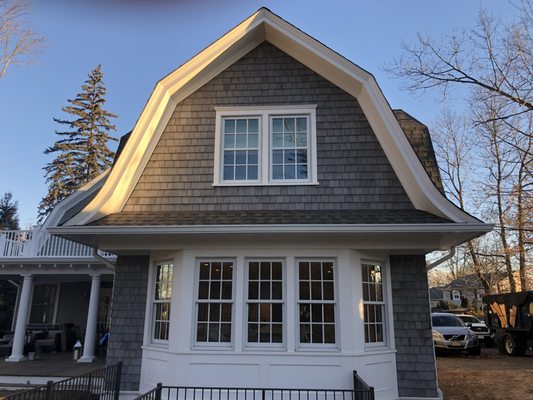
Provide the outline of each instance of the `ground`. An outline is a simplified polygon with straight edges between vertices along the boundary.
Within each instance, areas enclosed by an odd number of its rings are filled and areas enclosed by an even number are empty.
[[[444,396],[444,400],[533,400],[533,353],[529,352],[526,357],[510,357],[498,354],[497,349],[482,348],[482,356],[454,355],[437,356],[437,361],[439,384]]]

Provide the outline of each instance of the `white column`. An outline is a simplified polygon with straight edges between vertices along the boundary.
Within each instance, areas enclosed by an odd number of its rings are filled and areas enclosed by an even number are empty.
[[[99,294],[100,284],[100,274],[95,274],[91,275],[92,279],[90,296],[89,305],[86,328],[84,345],[83,346],[83,356],[77,362],[82,362],[89,363],[93,361],[95,357],[95,349],[96,335],[98,311]]]
[[[18,362],[26,359],[23,354],[26,341],[26,333],[28,317],[30,306],[31,293],[33,276],[30,274],[23,274],[23,281],[19,303],[18,311],[16,321],[13,344],[11,356],[5,360],[9,362]]]

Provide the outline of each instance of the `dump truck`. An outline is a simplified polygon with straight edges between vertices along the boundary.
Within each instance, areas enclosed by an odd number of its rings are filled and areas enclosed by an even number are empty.
[[[521,292],[483,296],[483,301],[488,324],[490,329],[494,331],[495,335],[495,339],[498,344],[501,353],[511,356],[520,356],[525,354],[526,350],[533,350],[533,291],[525,291]]]

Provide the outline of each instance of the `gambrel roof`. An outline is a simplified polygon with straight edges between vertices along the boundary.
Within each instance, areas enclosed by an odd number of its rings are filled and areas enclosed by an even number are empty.
[[[231,222],[221,214],[188,215],[177,213],[172,215],[160,213],[158,218],[149,213],[134,214],[124,210],[178,104],[260,45],[266,41],[344,91],[356,100],[413,208],[409,213],[384,212],[379,219],[375,213],[344,212],[329,216],[315,216],[314,225],[328,225],[323,223],[351,225],[391,225],[411,224],[419,226],[426,224],[444,225],[455,224],[448,230],[463,233],[470,238],[490,230],[490,226],[483,223],[457,207],[444,196],[427,128],[401,110],[392,111],[373,76],[369,73],[266,9],[262,8],[187,62],[158,82],[118,159],[99,190],[78,204],[61,205],[53,212],[62,217],[55,217],[56,225],[64,225],[60,228],[51,228],[54,232],[69,235],[87,229],[93,233],[110,226],[160,225],[164,223],[182,227],[187,224],[206,225],[243,224],[252,226],[263,221],[281,225],[297,225],[293,217],[268,218],[264,210],[257,210],[253,217],[242,212]],[[305,224],[306,218],[302,217],[300,224]]]

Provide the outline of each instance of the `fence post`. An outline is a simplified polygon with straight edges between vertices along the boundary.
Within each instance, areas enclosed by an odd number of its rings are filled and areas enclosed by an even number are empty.
[[[49,380],[46,385],[46,400],[50,400],[52,397],[52,386],[54,382],[50,380]]]
[[[122,361],[119,361],[116,365],[115,377],[114,381],[115,385],[114,390],[114,400],[119,400],[120,392],[121,381],[122,365]]]
[[[156,388],[155,395],[155,399],[153,400],[161,400],[162,392],[162,383],[157,383]]]

